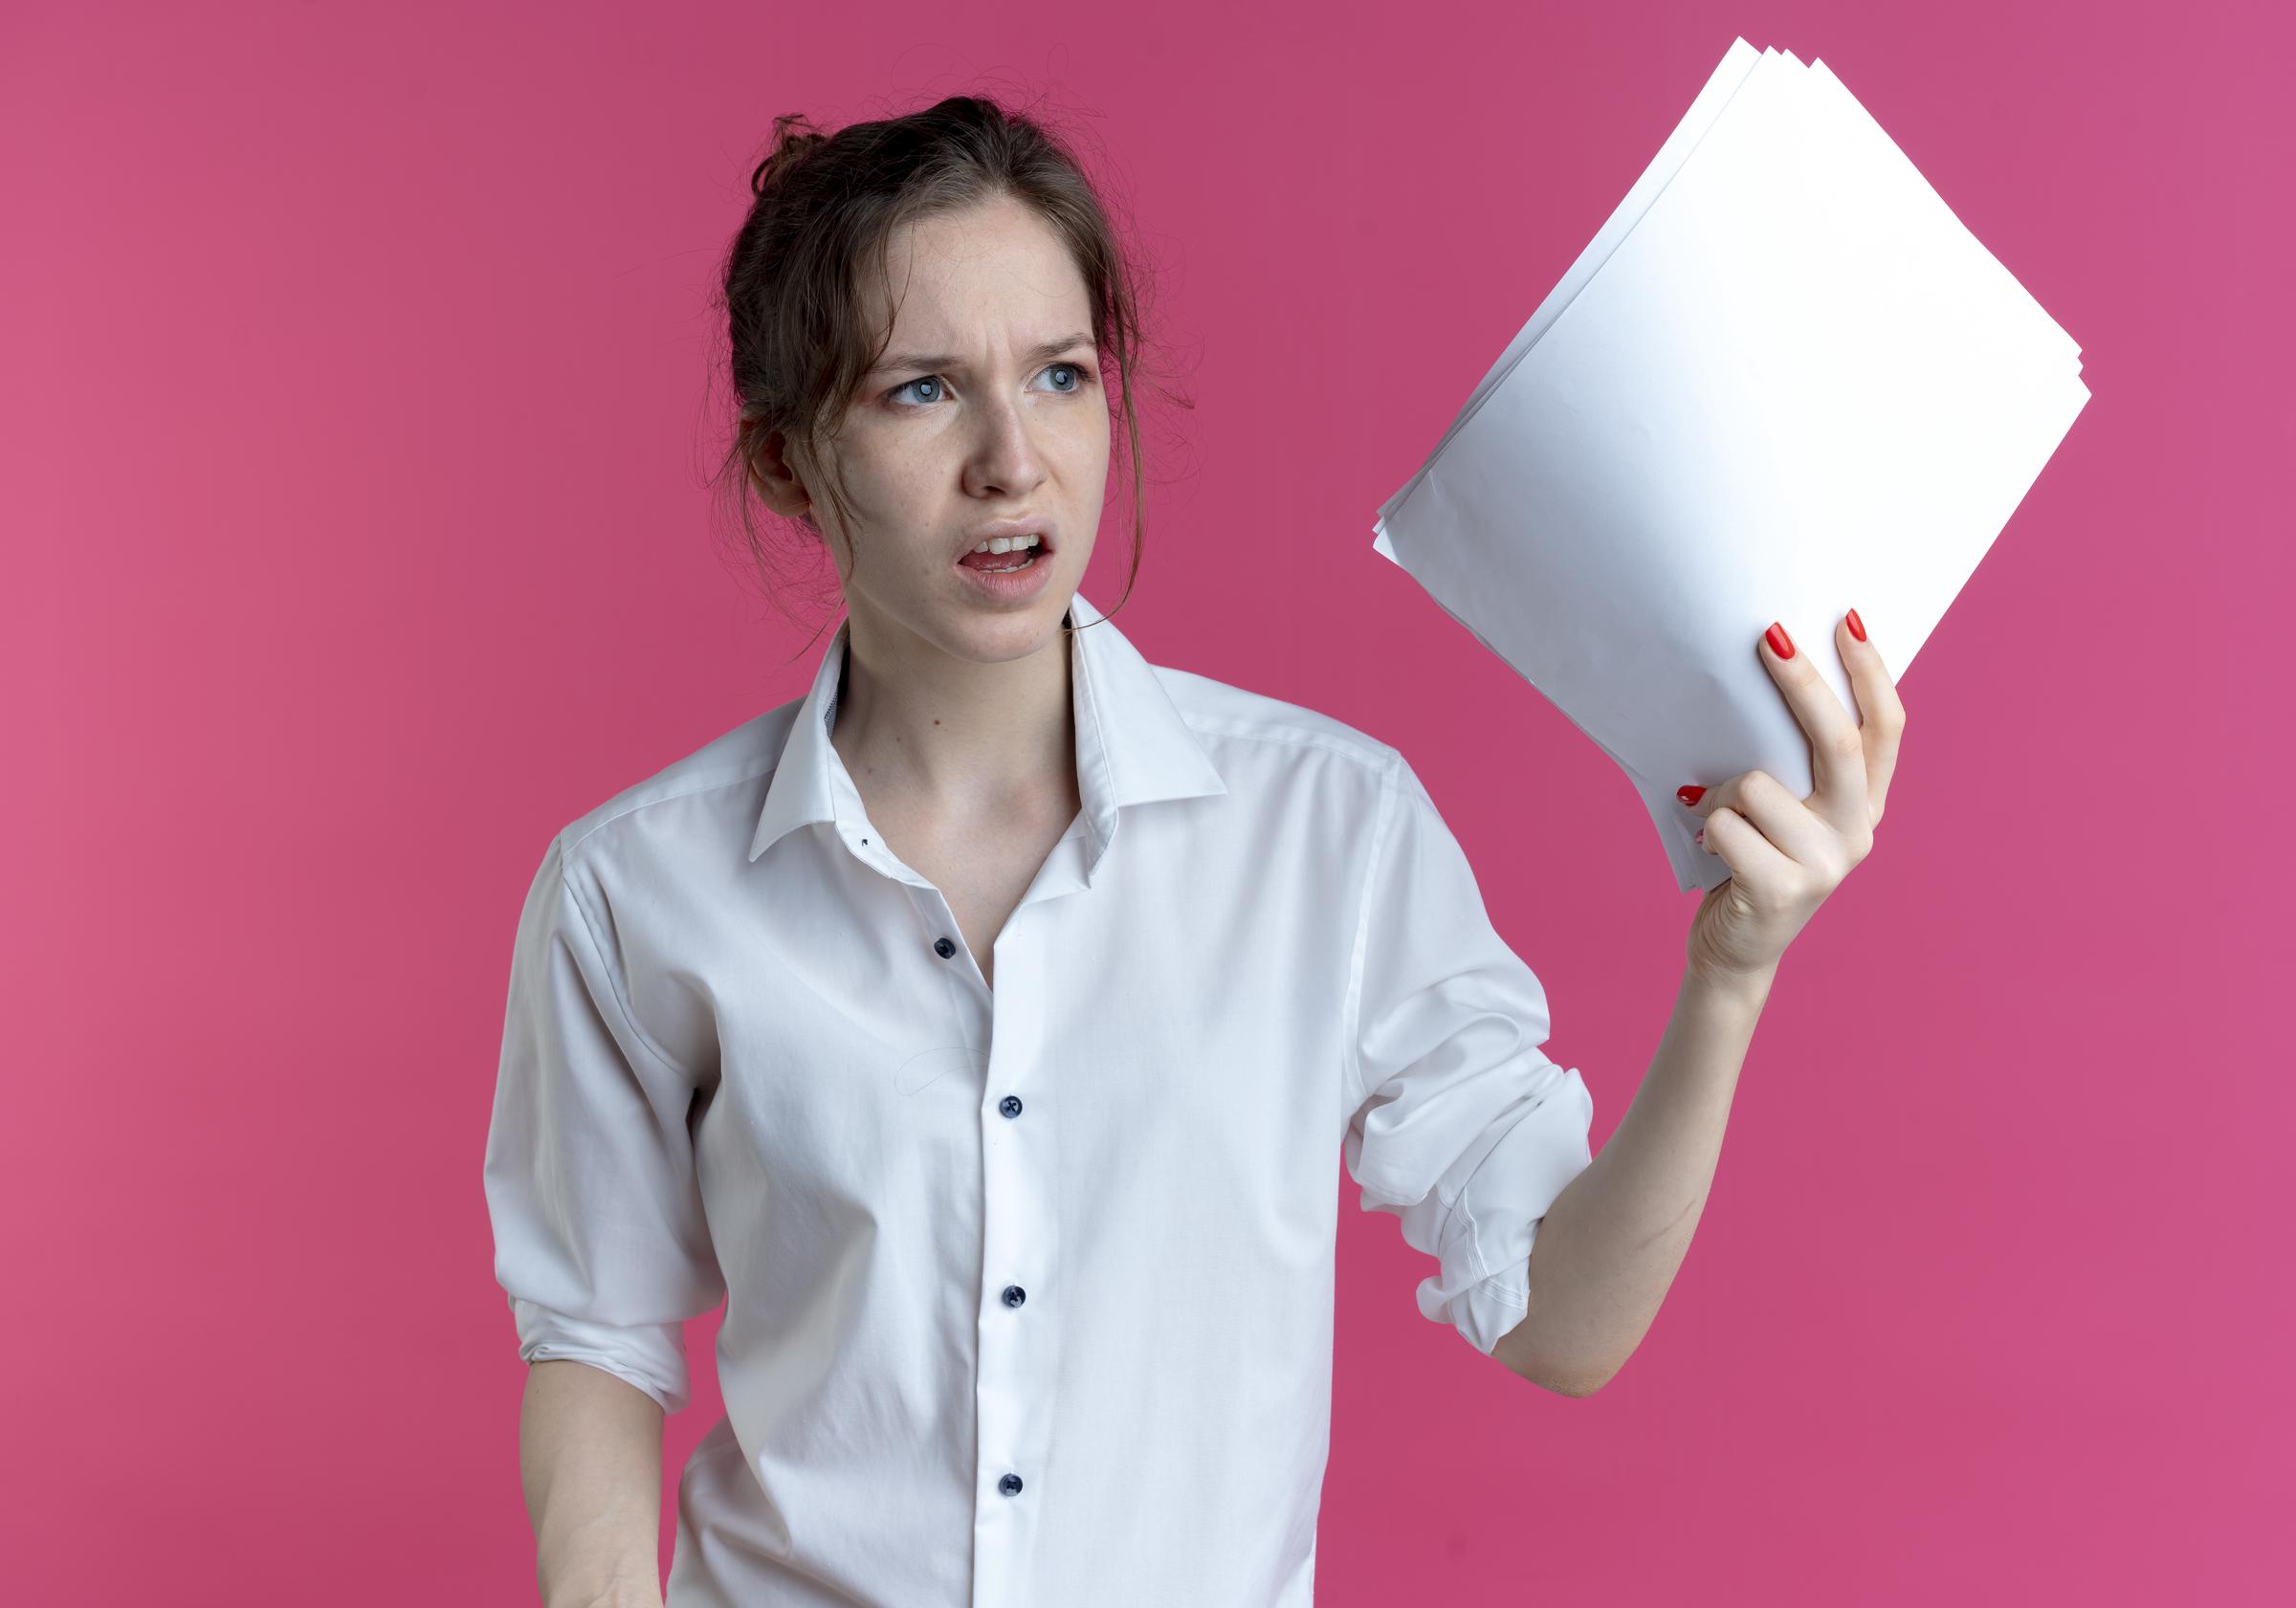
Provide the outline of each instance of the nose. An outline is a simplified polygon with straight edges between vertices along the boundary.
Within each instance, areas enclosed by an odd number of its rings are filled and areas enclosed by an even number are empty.
[[[967,491],[978,496],[1026,497],[1045,479],[1045,465],[1025,398],[1009,397],[986,405],[976,412],[980,434],[966,464]]]

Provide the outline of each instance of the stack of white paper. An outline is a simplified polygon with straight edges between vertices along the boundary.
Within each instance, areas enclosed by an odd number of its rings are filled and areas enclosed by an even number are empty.
[[[1675,800],[1675,787],[1761,768],[1802,797],[1814,786],[1806,738],[1754,648],[1777,619],[1856,717],[1858,706],[1834,647],[1834,624],[1852,605],[1900,678],[2087,401],[2075,344],[1972,234],[1824,64],[1753,47],[1737,39],[1648,168],[1475,389],[1423,468],[1380,509],[1375,545],[1609,754],[1641,793],[1685,891],[1719,884],[1731,868],[1692,840],[1701,821]]]

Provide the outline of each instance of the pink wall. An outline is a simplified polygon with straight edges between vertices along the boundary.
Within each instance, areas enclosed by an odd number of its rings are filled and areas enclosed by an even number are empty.
[[[1601,1396],[1574,1402],[1520,1384],[1413,1308],[1422,1265],[1386,1218],[1343,1209],[1336,1421],[1318,1564],[1323,1602],[2251,1603],[2286,1587],[2290,1423],[2285,1017],[2266,1004],[2291,959],[2274,855],[2289,791],[2290,242],[2286,10],[2263,5],[1149,7],[830,8],[16,5],[0,28],[4,740],[10,1111],[0,1128],[0,1266],[8,1269],[7,1596],[26,1603],[528,1601],[532,1553],[516,1475],[517,1363],[478,1185],[512,926],[540,843],[575,812],[806,684],[816,650],[718,562],[696,471],[718,440],[708,280],[774,113],[845,121],[985,86],[1083,113],[1160,266],[1159,317],[1200,401],[1160,429],[1150,552],[1123,626],[1152,657],[1313,705],[1405,747],[1468,849],[1498,925],[1549,984],[1557,1053],[1585,1069],[1601,1143],[1625,1110],[1666,1022],[1692,902],[1669,892],[1647,821],[1608,761],[1369,547],[1371,517],[1653,152],[1734,34],[1832,64],[1974,230],[2082,343],[2093,401],[1902,687],[1913,722],[1881,848],[1795,945],[1753,1049],[1700,1236],[1643,1351]],[[1088,594],[1114,603],[1128,544],[1112,518]],[[670,1468],[719,1412],[704,1365]],[[1197,581],[1198,541],[1219,541],[1232,584]]]

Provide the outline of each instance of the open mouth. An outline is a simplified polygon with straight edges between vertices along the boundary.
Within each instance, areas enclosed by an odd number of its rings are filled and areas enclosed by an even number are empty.
[[[1051,552],[1039,533],[1012,539],[993,538],[960,557],[959,563],[983,573],[1010,573],[1031,567]]]

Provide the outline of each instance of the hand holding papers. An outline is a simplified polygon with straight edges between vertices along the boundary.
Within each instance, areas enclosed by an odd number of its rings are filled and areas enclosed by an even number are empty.
[[[1692,841],[1699,821],[1674,799],[1675,787],[1760,768],[1802,797],[1814,786],[1808,740],[1753,650],[1770,621],[1781,621],[1852,712],[1857,699],[1830,644],[1843,610],[1855,605],[1893,672],[1901,676],[2086,403],[2076,344],[1967,230],[1829,70],[1737,39],[1643,176],[1476,388],[1424,466],[1380,509],[1374,546],[1551,700],[1626,772],[1658,828],[1683,890],[1718,885],[1731,868]]]
[[[1786,947],[1871,849],[1898,760],[1907,716],[1888,668],[1853,608],[1841,623],[1832,643],[1857,692],[1857,710],[1845,709],[1809,654],[1776,622],[1765,631],[1759,658],[1807,737],[1818,786],[1799,799],[1765,771],[1749,768],[1712,786],[1683,788],[1683,802],[1706,823],[1697,836],[1729,865],[1728,882],[1710,891],[1694,914],[1686,946],[1688,972],[1713,986],[1749,988],[1753,997],[1765,996]]]

